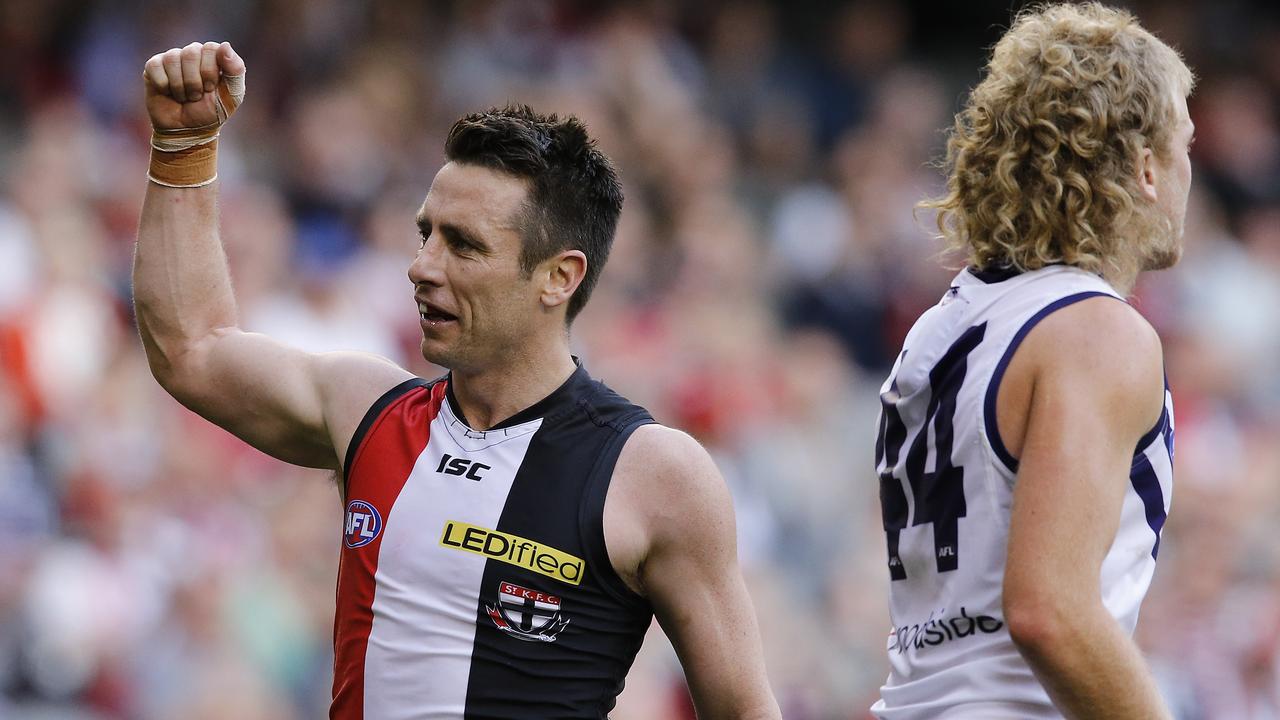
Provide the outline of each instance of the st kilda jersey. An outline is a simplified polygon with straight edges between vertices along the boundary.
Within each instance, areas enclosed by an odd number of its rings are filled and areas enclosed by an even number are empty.
[[[1095,296],[1123,300],[1103,278],[1073,267],[1057,265],[1026,273],[961,271],[939,303],[927,311],[910,330],[892,373],[882,387],[876,458],[890,585],[891,629],[886,642],[891,671],[872,713],[885,720],[1048,720],[1062,717],[1013,644],[1002,616],[1002,591],[1011,504],[1019,464],[1003,444],[996,422],[996,398],[1004,373],[1021,342],[1038,323],[1056,311]],[[1128,475],[1113,479],[1126,487],[1117,531],[1100,570],[1101,601],[1124,629],[1132,634],[1142,600],[1153,577],[1162,528],[1171,502],[1174,435],[1172,399],[1166,387],[1162,416],[1136,445]]]
[[[336,720],[402,720],[434,718],[604,718],[612,707],[653,616],[649,603],[626,587],[610,565],[604,542],[602,518],[606,494],[620,450],[634,428],[653,421],[650,414],[593,380],[580,365],[559,390],[492,429],[472,431],[451,395],[448,376],[434,382],[412,379],[387,392],[368,412],[353,438],[345,463],[345,512],[335,620],[335,678],[330,717]]]

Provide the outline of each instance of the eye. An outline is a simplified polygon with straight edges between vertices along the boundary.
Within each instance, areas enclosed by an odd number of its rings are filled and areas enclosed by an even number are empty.
[[[427,240],[429,236],[429,231],[424,230],[420,228],[418,231],[418,236],[420,241],[419,246],[420,249],[424,247]]]
[[[445,232],[441,235],[449,249],[459,256],[466,256],[474,254],[477,250],[476,246],[457,234],[449,232]]]

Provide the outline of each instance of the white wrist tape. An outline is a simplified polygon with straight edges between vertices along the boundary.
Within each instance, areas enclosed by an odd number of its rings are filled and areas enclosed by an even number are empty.
[[[153,129],[151,145],[154,149],[164,152],[177,152],[212,142],[218,138],[221,123],[213,123],[205,126],[194,128],[168,129]]]

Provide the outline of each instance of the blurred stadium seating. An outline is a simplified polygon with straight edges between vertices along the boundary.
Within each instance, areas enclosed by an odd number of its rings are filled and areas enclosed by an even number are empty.
[[[222,136],[222,227],[245,325],[308,349],[360,348],[388,355],[423,375],[438,373],[416,354],[417,320],[404,272],[416,242],[412,216],[441,160],[442,134],[461,113],[512,100],[583,117],[620,168],[629,198],[612,259],[573,336],[591,371],[710,447],[736,495],[742,556],[762,625],[774,689],[791,720],[864,718],[886,673],[887,577],[871,448],[876,390],[910,321],[941,294],[949,277],[915,201],[940,189],[934,159],[950,116],[1008,18],[1008,2],[653,2],[244,0],[150,3],[0,0],[0,577],[0,718],[284,720],[321,717],[327,707],[340,504],[331,477],[273,462],[179,407],[151,380],[131,320],[129,268],[148,150],[139,72],[149,54],[196,39],[230,39],[248,62],[248,101]],[[1190,108],[1199,128],[1184,262],[1141,283],[1135,303],[1162,332],[1177,409],[1177,484],[1156,578],[1138,633],[1179,720],[1280,718],[1280,44],[1280,18],[1265,3],[1200,1],[1137,3],[1142,21],[1181,49],[1201,79]],[[692,718],[674,656],[656,629],[635,665],[616,719]]]

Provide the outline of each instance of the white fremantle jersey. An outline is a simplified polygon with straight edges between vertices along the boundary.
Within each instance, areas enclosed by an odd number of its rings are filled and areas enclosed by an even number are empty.
[[[388,392],[369,410],[353,439],[344,465],[346,506],[334,633],[334,686],[330,717],[336,720],[421,720],[441,718],[605,718],[652,620],[651,606],[626,586],[613,570],[604,544],[602,514],[614,464],[625,441],[637,426],[653,421],[647,412],[592,380],[581,366],[553,394],[486,432],[471,430],[457,409],[447,377],[432,383],[413,378]]]
[[[1053,311],[1094,296],[1120,297],[1102,278],[1075,268],[1057,265],[1024,274],[961,271],[943,298],[915,323],[882,390],[876,456],[890,577],[891,632],[886,643],[892,671],[872,712],[882,720],[1062,718],[1012,643],[1002,616],[1002,588],[1010,510],[1018,465],[1000,439],[995,418],[997,389],[1016,348],[1032,328]],[[1173,421],[1172,401],[1166,385],[1164,410],[1157,424],[1138,442],[1128,478],[1115,478],[1127,486],[1119,527],[1101,569],[1102,603],[1130,634],[1153,574],[1172,489]]]

